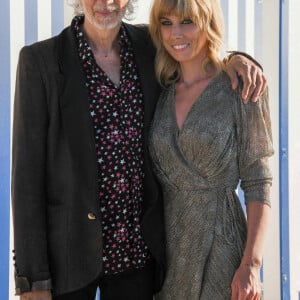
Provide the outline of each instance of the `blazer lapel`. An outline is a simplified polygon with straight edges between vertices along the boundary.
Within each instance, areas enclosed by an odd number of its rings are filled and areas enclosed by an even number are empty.
[[[64,87],[60,101],[63,122],[66,131],[70,146],[70,151],[74,156],[78,165],[77,165],[82,175],[83,180],[87,180],[89,185],[95,186],[96,170],[96,161],[95,144],[88,103],[88,92],[85,86],[84,76],[77,51],[77,47],[72,29],[69,26],[58,38],[58,54],[60,67],[64,81]]]

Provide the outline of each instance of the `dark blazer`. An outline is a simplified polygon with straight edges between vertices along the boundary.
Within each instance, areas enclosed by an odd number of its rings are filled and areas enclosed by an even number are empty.
[[[85,286],[94,280],[102,271],[102,246],[100,213],[97,192],[97,173],[94,135],[88,108],[88,95],[72,29],[68,27],[58,36],[23,48],[20,53],[17,75],[15,99],[13,133],[12,190],[12,201],[14,228],[16,284],[17,292],[23,292],[31,289],[46,288],[52,286],[54,295],[70,292]],[[127,30],[132,41],[144,95],[144,156],[145,162],[144,199],[141,223],[143,236],[156,262],[155,292],[162,286],[165,270],[165,245],[162,196],[160,188],[153,173],[147,147],[148,131],[160,90],[154,75],[154,60],[155,50],[152,44],[146,27],[141,27],[125,24]]]

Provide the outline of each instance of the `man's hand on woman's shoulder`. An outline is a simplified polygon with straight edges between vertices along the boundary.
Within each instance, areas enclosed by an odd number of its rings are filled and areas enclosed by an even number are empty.
[[[255,59],[250,59],[248,55],[244,54],[235,54],[229,56],[229,59],[225,59],[225,70],[231,80],[233,90],[236,89],[238,85],[238,77],[241,76],[243,83],[242,98],[245,104],[249,102],[249,101],[256,102],[260,96],[264,93],[266,89],[267,81],[262,68],[259,63],[254,60]]]

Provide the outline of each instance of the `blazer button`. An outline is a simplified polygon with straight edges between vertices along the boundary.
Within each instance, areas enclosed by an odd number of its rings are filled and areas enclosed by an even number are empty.
[[[93,213],[88,213],[88,219],[91,220],[95,220],[96,219],[96,215]]]

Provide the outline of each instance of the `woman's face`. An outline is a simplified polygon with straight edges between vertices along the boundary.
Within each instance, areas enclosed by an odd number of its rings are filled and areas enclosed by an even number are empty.
[[[199,26],[193,23],[193,21],[189,19],[182,19],[175,15],[171,14],[165,16],[160,19],[160,31],[163,45],[168,53],[177,61],[180,63],[194,60],[206,56],[207,50],[207,36],[205,32],[200,30]]]
[[[128,4],[129,0],[81,0],[81,2],[86,20],[93,25],[98,29],[103,30],[112,29],[120,24],[125,13],[126,8]]]

